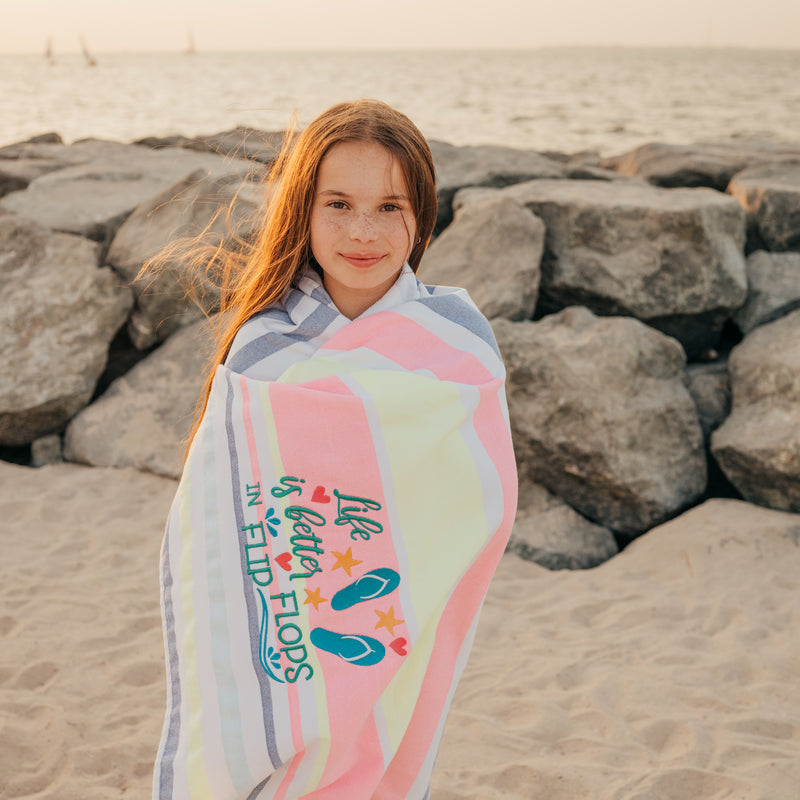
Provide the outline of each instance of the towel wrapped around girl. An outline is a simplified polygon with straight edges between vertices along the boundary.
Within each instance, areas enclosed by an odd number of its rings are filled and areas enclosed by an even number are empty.
[[[154,779],[154,798],[376,800],[429,798],[431,773],[456,685],[467,659],[488,585],[505,547],[515,515],[517,482],[504,390],[504,368],[490,326],[463,290],[423,285],[406,262],[391,288],[354,320],[339,312],[314,264],[299,272],[281,299],[239,327],[224,363],[217,365],[205,411],[193,439],[169,518],[161,558],[162,602],[167,661],[168,703]]]

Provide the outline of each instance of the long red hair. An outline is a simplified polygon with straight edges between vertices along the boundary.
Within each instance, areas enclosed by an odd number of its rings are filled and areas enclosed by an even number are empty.
[[[409,265],[416,272],[435,225],[437,212],[436,179],[431,151],[424,137],[408,117],[380,101],[362,99],[335,105],[321,114],[296,137],[289,134],[269,176],[270,188],[260,231],[252,243],[243,243],[235,250],[215,249],[210,260],[221,285],[219,324],[216,349],[209,363],[188,441],[192,441],[206,407],[216,367],[224,361],[241,326],[255,314],[278,301],[287,291],[297,275],[311,260],[310,221],[320,163],[328,151],[337,143],[355,141],[374,142],[383,146],[393,155],[402,170],[419,237],[409,255]]]

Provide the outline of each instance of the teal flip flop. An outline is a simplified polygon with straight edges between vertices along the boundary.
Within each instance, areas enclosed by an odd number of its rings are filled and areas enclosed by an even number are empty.
[[[385,648],[381,642],[371,637],[352,634],[342,634],[317,627],[310,631],[310,640],[315,647],[335,655],[349,663],[366,666],[377,664],[385,657]]]
[[[379,568],[366,573],[347,586],[337,592],[331,600],[331,609],[336,610],[344,610],[362,602],[376,599],[392,592],[400,584],[400,576],[396,571],[389,568]]]

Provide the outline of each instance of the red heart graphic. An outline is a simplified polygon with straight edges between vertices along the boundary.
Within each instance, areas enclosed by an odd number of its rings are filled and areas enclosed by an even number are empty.
[[[285,552],[275,557],[275,562],[279,564],[284,570],[289,571],[291,570],[291,553]]]
[[[331,501],[331,497],[325,493],[324,486],[318,485],[314,490],[312,497],[312,502],[324,503],[328,503]]]
[[[407,653],[405,647],[407,643],[406,639],[402,637],[398,637],[398,638],[391,642],[390,647],[399,655],[404,657]]]

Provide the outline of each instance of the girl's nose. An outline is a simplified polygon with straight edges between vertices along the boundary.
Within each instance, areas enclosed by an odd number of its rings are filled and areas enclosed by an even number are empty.
[[[351,223],[350,230],[351,238],[360,241],[373,241],[377,236],[377,225],[371,214],[364,212],[355,216]]]

